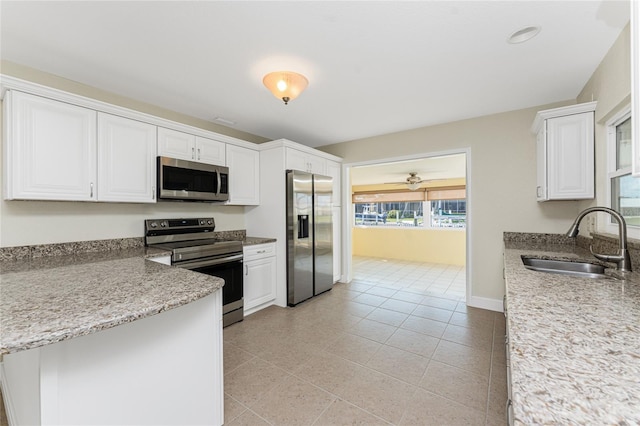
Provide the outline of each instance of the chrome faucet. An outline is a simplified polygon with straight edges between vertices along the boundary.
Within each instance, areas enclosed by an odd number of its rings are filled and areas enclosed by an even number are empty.
[[[577,217],[566,235],[569,237],[574,238],[578,236],[580,223],[585,216],[590,213],[599,211],[609,213],[618,223],[620,247],[617,254],[613,255],[610,255],[594,253],[591,245],[590,248],[590,252],[598,259],[607,262],[616,263],[618,270],[628,272],[632,271],[631,261],[627,245],[627,232],[626,223],[622,215],[615,210],[605,207],[591,207],[582,211]]]

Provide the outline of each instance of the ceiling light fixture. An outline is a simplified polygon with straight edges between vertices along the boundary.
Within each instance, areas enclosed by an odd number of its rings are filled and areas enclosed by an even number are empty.
[[[541,31],[541,27],[537,26],[531,26],[519,30],[513,33],[507,40],[508,43],[513,44],[517,44],[525,42],[531,39],[537,35]]]
[[[414,191],[420,188],[421,187],[421,183],[420,182],[416,182],[414,183],[407,183],[407,188],[412,191]]]
[[[272,72],[264,76],[263,81],[264,85],[272,92],[275,97],[284,101],[285,105],[290,101],[296,98],[304,91],[308,84],[307,78],[301,74],[289,71],[279,71],[275,72]]]

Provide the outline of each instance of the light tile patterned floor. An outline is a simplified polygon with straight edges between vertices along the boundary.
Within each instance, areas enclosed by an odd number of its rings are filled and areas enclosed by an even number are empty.
[[[245,425],[505,425],[506,375],[504,348],[505,321],[501,313],[465,307],[464,301],[464,268],[406,262],[383,261],[369,258],[355,258],[353,283],[335,285],[333,290],[292,308],[269,307],[224,330],[225,392],[225,424],[230,426]]]

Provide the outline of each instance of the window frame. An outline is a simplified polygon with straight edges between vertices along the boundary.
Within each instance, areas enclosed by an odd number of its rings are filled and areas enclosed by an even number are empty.
[[[633,168],[632,164],[622,169],[617,169],[617,136],[616,127],[631,117],[631,105],[627,105],[621,110],[606,122],[607,142],[607,169],[606,192],[606,206],[613,209],[612,198],[612,189],[613,179],[623,176],[628,174],[632,176]],[[611,234],[618,235],[618,226],[611,216],[607,215],[604,222],[604,231]],[[632,225],[627,224],[627,233],[630,238],[640,239],[640,226]],[[598,225],[597,229],[601,228]]]

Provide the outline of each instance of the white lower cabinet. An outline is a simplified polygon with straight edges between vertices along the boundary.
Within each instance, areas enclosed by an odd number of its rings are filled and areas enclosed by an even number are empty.
[[[275,243],[268,243],[244,247],[244,279],[243,283],[244,297],[244,314],[248,315],[266,307],[274,303],[276,298],[276,250]]]

